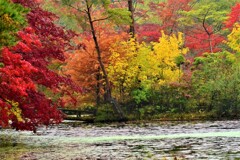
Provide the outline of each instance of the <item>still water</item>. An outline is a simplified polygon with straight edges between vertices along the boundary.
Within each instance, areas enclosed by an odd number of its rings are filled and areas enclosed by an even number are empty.
[[[164,160],[187,159],[207,159],[216,160],[220,159],[225,160],[236,160],[240,159],[240,121],[219,121],[189,122],[159,122],[126,124],[124,123],[100,125],[90,125],[67,121],[57,126],[39,128],[36,134],[30,132],[22,131],[18,132],[13,130],[0,130],[0,136],[5,137],[11,137],[6,141],[9,141],[8,147],[4,147],[4,145],[0,143],[1,148],[0,153],[0,159],[42,160],[83,160],[87,159],[92,160],[134,160],[149,159]]]

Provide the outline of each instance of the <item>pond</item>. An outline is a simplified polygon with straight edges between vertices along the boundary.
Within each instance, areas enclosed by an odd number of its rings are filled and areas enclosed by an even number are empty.
[[[36,134],[26,131],[0,130],[0,137],[7,137],[3,145],[3,139],[0,138],[0,159],[42,160],[66,160],[83,160],[87,159],[92,160],[126,160],[154,159],[158,160],[193,159],[212,159],[235,160],[240,159],[240,121],[216,121],[194,122],[162,122],[140,123],[133,123],[129,124],[123,123],[92,125],[83,124],[76,122],[67,121],[57,126],[51,126],[47,128],[39,128]]]

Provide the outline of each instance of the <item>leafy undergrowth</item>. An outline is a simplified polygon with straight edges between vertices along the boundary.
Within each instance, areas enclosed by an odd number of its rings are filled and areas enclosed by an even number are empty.
[[[211,113],[162,113],[164,114],[153,115],[152,119],[155,120],[162,120],[166,121],[171,120],[185,120],[183,121],[188,120],[207,120],[214,119],[214,118]]]
[[[135,117],[130,115],[128,118],[129,121],[195,121],[218,120],[230,120],[239,119],[239,117],[223,117],[219,116],[219,117],[216,116],[211,113],[163,113],[161,114],[151,115],[144,117]]]

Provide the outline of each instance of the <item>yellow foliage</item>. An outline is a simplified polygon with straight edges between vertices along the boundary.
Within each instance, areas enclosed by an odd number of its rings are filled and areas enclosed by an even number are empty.
[[[9,112],[9,114],[13,114],[15,117],[16,115],[16,117],[19,122],[22,122],[23,120],[22,115],[21,117],[22,112],[20,108],[19,107],[18,108],[19,104],[20,103],[9,100],[6,100],[11,106],[11,108]]]
[[[108,73],[111,81],[115,86],[119,86],[120,87],[122,85],[127,88],[131,88],[139,81],[145,81],[147,80],[146,69],[148,64],[147,61],[146,57],[149,52],[151,52],[151,49],[144,44],[145,43],[140,44],[133,39],[130,39],[132,40],[121,42],[119,42],[114,45],[111,50],[112,54],[110,58],[111,63],[108,68]]]
[[[13,21],[11,17],[7,14],[5,14],[1,17],[1,21],[2,21],[4,25],[8,26],[8,27],[14,24],[14,23],[17,24],[19,23]]]
[[[227,43],[229,46],[230,47],[235,51],[238,52],[240,52],[240,24],[237,24],[233,29],[231,33],[231,34],[228,35],[228,41]]]
[[[117,90],[122,90],[125,92],[130,92],[133,88],[140,87],[148,88],[157,87],[161,86],[162,84],[171,82],[179,80],[179,76],[181,76],[181,72],[179,68],[176,63],[176,58],[187,53],[188,49],[183,47],[183,36],[181,32],[177,36],[173,35],[171,36],[165,35],[162,31],[162,36],[159,40],[159,42],[153,43],[151,45],[147,45],[143,43],[136,42],[135,39],[131,39],[128,41],[118,42],[113,45],[111,49],[112,54],[110,58],[110,64],[108,67],[108,71],[109,77],[111,81],[114,85]]]
[[[184,41],[183,40],[183,34],[178,32],[178,36],[174,35],[170,36],[166,35],[162,32],[162,36],[159,40],[159,42],[152,43],[153,47],[153,52],[150,53],[149,56],[148,60],[151,64],[151,71],[153,78],[154,76],[156,77],[157,75],[158,80],[160,77],[160,79],[159,83],[168,82],[170,82],[178,80],[181,73],[176,63],[176,58],[179,56],[184,55],[188,52],[188,48],[183,48]],[[158,73],[155,72],[158,71]]]

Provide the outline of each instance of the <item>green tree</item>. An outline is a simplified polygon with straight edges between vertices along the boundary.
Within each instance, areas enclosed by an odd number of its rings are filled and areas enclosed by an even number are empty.
[[[224,51],[226,52],[221,52],[213,54],[206,54],[202,57],[196,58],[194,62],[195,70],[193,73],[192,82],[194,94],[193,98],[199,110],[203,110],[209,112],[214,112],[214,115],[219,116],[236,116],[236,114],[240,109],[239,103],[240,101],[239,95],[240,97],[240,70],[239,55],[235,55],[231,53]]]
[[[0,48],[4,46],[13,45],[16,40],[15,33],[19,30],[26,24],[25,15],[26,14],[28,10],[26,9],[22,6],[18,4],[15,4],[7,0],[1,0],[0,3]]]

